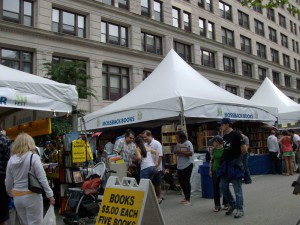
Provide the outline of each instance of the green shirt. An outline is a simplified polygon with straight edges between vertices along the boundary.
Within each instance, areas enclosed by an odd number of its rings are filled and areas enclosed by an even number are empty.
[[[219,147],[221,148],[214,148],[212,151],[213,162],[212,169],[215,172],[217,172],[220,166],[220,160],[223,154],[223,147]]]

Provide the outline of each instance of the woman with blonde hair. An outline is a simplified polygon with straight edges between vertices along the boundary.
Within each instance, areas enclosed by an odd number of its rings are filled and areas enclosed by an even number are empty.
[[[11,156],[8,162],[6,173],[6,179],[5,181],[7,193],[14,198],[14,203],[19,217],[22,225],[33,225],[42,224],[43,218],[43,205],[42,194],[38,194],[33,192],[28,189],[28,174],[30,167],[30,161],[32,156],[31,169],[32,173],[34,174],[40,183],[44,190],[47,198],[49,198],[50,204],[55,205],[55,200],[53,196],[53,192],[49,185],[47,180],[46,175],[39,157],[35,152],[35,143],[32,137],[26,133],[22,133],[17,136],[12,146]]]

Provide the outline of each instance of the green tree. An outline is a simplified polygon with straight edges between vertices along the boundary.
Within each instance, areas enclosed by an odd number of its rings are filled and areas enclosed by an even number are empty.
[[[241,4],[245,6],[252,7],[259,6],[262,8],[276,8],[282,5],[287,5],[287,10],[293,13],[296,13],[300,15],[300,9],[296,8],[296,7],[291,5],[289,0],[270,0],[266,2],[265,2],[262,0],[241,0]]]

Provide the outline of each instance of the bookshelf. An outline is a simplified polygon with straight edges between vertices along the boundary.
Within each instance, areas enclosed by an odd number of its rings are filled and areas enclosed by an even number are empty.
[[[173,122],[173,124],[163,125],[161,128],[161,136],[163,152],[164,155],[163,160],[164,166],[167,167],[175,166],[176,164],[176,156],[174,153],[174,149],[177,143],[176,138],[176,126]]]
[[[248,150],[250,154],[254,155],[267,154],[268,152],[267,143],[267,139],[269,135],[270,132],[264,130],[260,128],[249,127],[245,127],[247,128],[244,128],[244,133],[249,139],[249,150]]]
[[[204,152],[208,150],[209,150],[210,146],[209,145],[209,140],[215,136],[216,135],[222,135],[219,130],[208,129],[207,125],[205,124],[201,125],[203,126],[198,127],[198,130],[196,134],[197,140],[197,144],[198,152]]]

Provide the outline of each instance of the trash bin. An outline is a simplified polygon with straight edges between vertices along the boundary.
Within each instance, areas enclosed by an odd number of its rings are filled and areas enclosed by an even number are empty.
[[[210,167],[208,162],[204,162],[202,166],[201,164],[199,167],[198,173],[199,172],[201,176],[201,183],[202,197],[205,198],[213,198],[213,186],[212,179],[209,175],[209,171]]]

